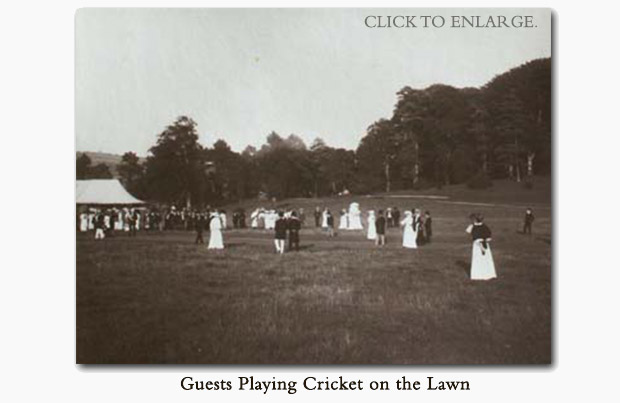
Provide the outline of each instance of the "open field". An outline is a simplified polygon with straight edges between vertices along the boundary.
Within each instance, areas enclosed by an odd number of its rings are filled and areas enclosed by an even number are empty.
[[[135,239],[120,235],[97,243],[90,233],[77,235],[77,363],[216,363],[333,364],[539,364],[551,362],[551,228],[550,187],[538,185],[530,191],[505,184],[468,198],[463,188],[442,191],[449,199],[402,198],[389,196],[367,198],[363,196],[317,200],[303,199],[284,201],[278,204],[305,208],[308,215],[316,204],[338,211],[354,199],[360,202],[363,211],[391,206],[401,209],[415,207],[432,210],[434,241],[414,251],[400,248],[401,236],[397,228],[388,233],[388,246],[378,249],[359,232],[341,232],[332,240],[314,227],[309,216],[301,236],[302,251],[275,255],[271,232],[230,229],[223,234],[227,248],[217,253],[193,244],[194,232],[140,233]],[[469,212],[482,212],[493,232],[492,248],[499,278],[488,282],[473,282],[468,279],[471,244],[465,229]],[[518,233],[526,205],[533,205],[536,218],[532,237]],[[432,190],[420,194],[441,194]]]

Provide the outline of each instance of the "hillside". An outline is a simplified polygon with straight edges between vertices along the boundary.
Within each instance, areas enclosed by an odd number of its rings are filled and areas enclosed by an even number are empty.
[[[92,167],[102,163],[106,164],[109,168],[114,177],[118,177],[117,169],[117,165],[121,162],[123,156],[116,154],[101,152],[96,152],[86,151],[84,152],[76,152],[76,157],[86,154],[90,158],[92,162]],[[139,161],[144,162],[145,158],[141,157]]]
[[[254,199],[245,200],[239,203],[229,203],[224,208],[231,211],[237,208],[243,208],[250,211],[258,206],[268,208],[303,208],[307,211],[312,211],[316,206],[329,208],[333,211],[339,211],[343,208],[347,208],[351,202],[356,201],[362,204],[362,209],[383,209],[390,207],[397,206],[402,209],[414,207],[442,209],[447,205],[471,205],[472,209],[481,208],[487,208],[495,206],[511,207],[522,209],[528,206],[536,208],[550,209],[552,201],[552,190],[551,177],[541,176],[534,179],[532,189],[526,189],[523,184],[508,180],[495,180],[491,188],[483,190],[470,189],[464,184],[444,186],[441,190],[434,188],[416,191],[410,190],[387,193],[380,193],[369,195],[360,195],[338,196],[323,198],[294,198],[273,202]]]

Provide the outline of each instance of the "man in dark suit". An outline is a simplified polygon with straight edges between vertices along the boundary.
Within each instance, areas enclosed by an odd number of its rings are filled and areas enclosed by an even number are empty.
[[[299,245],[300,243],[299,234],[301,227],[301,222],[296,212],[293,211],[288,221],[289,239],[289,250],[293,250],[299,251]]]
[[[394,207],[394,208],[392,212],[393,222],[393,226],[395,227],[399,227],[400,225],[400,212],[397,207]]]
[[[319,207],[317,206],[314,212],[315,226],[316,228],[320,227],[321,223],[320,221],[321,217],[321,211]]]
[[[278,218],[275,223],[275,241],[274,241],[276,248],[277,253],[283,254],[285,250],[285,245],[287,225],[287,221],[284,217],[283,211],[278,213]]]
[[[204,244],[203,236],[203,232],[206,226],[206,221],[204,215],[199,213],[195,221],[195,227],[196,235],[195,244]]]
[[[384,246],[385,244],[385,233],[387,220],[384,216],[383,210],[379,210],[377,219],[376,219],[375,223],[377,236],[376,241],[376,245],[380,246]]]

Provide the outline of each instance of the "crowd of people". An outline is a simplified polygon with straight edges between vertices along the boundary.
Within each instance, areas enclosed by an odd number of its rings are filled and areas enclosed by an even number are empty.
[[[195,244],[204,244],[203,232],[209,230],[208,249],[224,249],[224,239],[222,231],[228,228],[228,218],[225,210],[207,209],[203,211],[176,208],[174,206],[164,210],[126,207],[122,208],[90,209],[79,214],[77,219],[78,231],[84,232],[94,229],[95,239],[100,240],[119,231],[135,237],[138,231],[194,230],[196,233]],[[361,212],[357,203],[352,203],[348,210],[343,208],[339,213],[337,230],[334,216],[329,209],[317,207],[314,211],[314,226],[323,230],[328,237],[336,237],[339,231],[354,230],[363,230],[367,239],[382,247],[386,244],[386,229],[398,227],[402,228],[402,248],[413,249],[431,242],[433,237],[432,217],[429,211],[423,212],[417,208],[406,210],[402,214],[397,207],[380,210],[367,210],[365,229],[360,218]],[[258,207],[250,215],[250,228],[254,230],[260,229],[274,232],[275,253],[282,254],[287,250],[300,251],[300,233],[306,219],[303,208],[285,211]],[[471,279],[476,280],[487,280],[497,277],[490,247],[491,231],[480,214],[471,214],[471,224],[465,229],[472,239]],[[244,209],[238,209],[233,212],[231,219],[233,229],[246,229],[246,215]],[[531,235],[534,216],[531,208],[526,208],[522,233]]]
[[[209,208],[203,210],[185,209],[177,209],[174,205],[166,209],[121,207],[99,208],[92,207],[79,213],[77,219],[77,231],[84,232],[94,230],[97,239],[102,239],[106,236],[112,236],[117,231],[125,232],[134,237],[138,231],[158,231],[181,230],[192,231],[201,226],[208,225],[207,220],[217,212],[223,223],[223,228],[226,228],[227,219],[225,210],[216,210]],[[238,209],[232,213],[232,224],[234,228],[246,228],[246,219],[244,210]]]

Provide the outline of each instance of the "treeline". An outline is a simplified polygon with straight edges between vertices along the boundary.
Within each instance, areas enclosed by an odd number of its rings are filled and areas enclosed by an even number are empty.
[[[527,63],[496,77],[483,87],[460,89],[445,85],[434,85],[424,89],[403,88],[400,92],[392,116],[372,123],[355,151],[330,147],[318,137],[309,147],[294,133],[285,138],[272,131],[260,149],[249,146],[241,153],[233,152],[225,141],[219,139],[211,148],[202,146],[198,141],[196,123],[189,117],[180,117],[160,134],[144,163],[132,152],[125,153],[116,169],[121,180],[131,193],[143,199],[167,203],[200,205],[221,203],[259,197],[276,198],[326,196],[343,192],[360,193],[439,187],[450,184],[467,183],[472,187],[483,188],[492,184],[492,179],[507,178],[528,183],[534,175],[549,175],[551,170],[551,59],[539,59]],[[78,161],[78,178],[84,177],[83,162]]]

